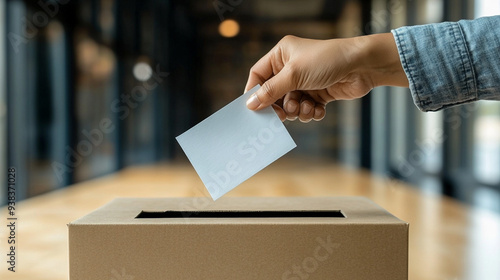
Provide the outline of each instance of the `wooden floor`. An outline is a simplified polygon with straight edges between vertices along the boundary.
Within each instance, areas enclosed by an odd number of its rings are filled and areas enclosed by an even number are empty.
[[[348,196],[355,195],[368,197],[398,217],[410,223],[410,280],[456,280],[469,279],[477,280],[500,279],[500,217],[493,213],[468,207],[453,200],[437,195],[423,194],[416,189],[399,182],[374,176],[365,171],[351,170],[330,163],[281,159],[262,171],[227,195],[234,196]],[[208,196],[201,182],[190,165],[186,164],[165,165],[128,168],[118,173],[26,200],[18,204],[18,261],[16,273],[7,272],[7,263],[2,261],[0,279],[48,279],[53,280],[68,279],[68,266],[67,223],[91,211],[116,197],[161,197]],[[0,232],[0,251],[6,260],[5,251],[7,247],[5,225]],[[0,208],[1,221],[6,221],[6,208]]]

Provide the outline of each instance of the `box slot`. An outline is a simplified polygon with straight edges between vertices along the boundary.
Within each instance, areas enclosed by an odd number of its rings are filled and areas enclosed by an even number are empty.
[[[142,211],[135,218],[139,219],[144,218],[346,218],[340,210],[295,210],[293,211],[158,211]]]

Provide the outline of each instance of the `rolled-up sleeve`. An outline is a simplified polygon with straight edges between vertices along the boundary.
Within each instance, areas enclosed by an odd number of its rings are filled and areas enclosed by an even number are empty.
[[[397,46],[403,68],[408,78],[412,96],[417,107],[423,111],[436,111],[447,107],[479,100],[500,100],[500,16],[495,16],[469,20],[405,27],[392,30]]]

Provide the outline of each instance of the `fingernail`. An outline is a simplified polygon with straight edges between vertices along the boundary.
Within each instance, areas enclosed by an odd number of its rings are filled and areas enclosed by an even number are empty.
[[[326,107],[315,107],[314,116],[312,117],[316,120],[320,120],[323,119],[326,113],[325,108]]]
[[[322,112],[319,110],[315,110],[314,114],[313,119],[318,120],[321,118]]]
[[[253,110],[257,109],[261,103],[260,103],[259,99],[258,99],[256,94],[252,94],[250,98],[247,100],[246,105],[248,109]]]
[[[306,115],[310,113],[312,109],[312,106],[308,103],[303,103],[301,113],[305,114]]]
[[[312,120],[310,119],[308,119],[304,120],[299,117],[299,121],[303,123],[308,123]]]
[[[297,107],[297,102],[293,101],[288,101],[286,105],[287,108],[287,112],[292,113],[294,113],[296,111]]]

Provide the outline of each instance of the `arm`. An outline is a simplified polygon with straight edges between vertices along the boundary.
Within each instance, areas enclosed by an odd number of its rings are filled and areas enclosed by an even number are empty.
[[[375,87],[385,85],[410,87],[415,104],[423,111],[434,111],[451,106],[482,99],[488,100],[500,100],[500,34],[497,29],[500,24],[500,16],[496,16],[469,21],[450,22],[394,29],[391,34],[381,34],[344,39],[328,40],[324,41],[303,39],[294,37],[286,37],[267,54],[253,66],[247,83],[247,90],[258,83],[264,86],[246,103],[249,109],[259,109],[272,104],[281,119],[299,119],[306,122],[312,119],[318,120],[324,117],[326,104],[334,100],[360,98]]]

